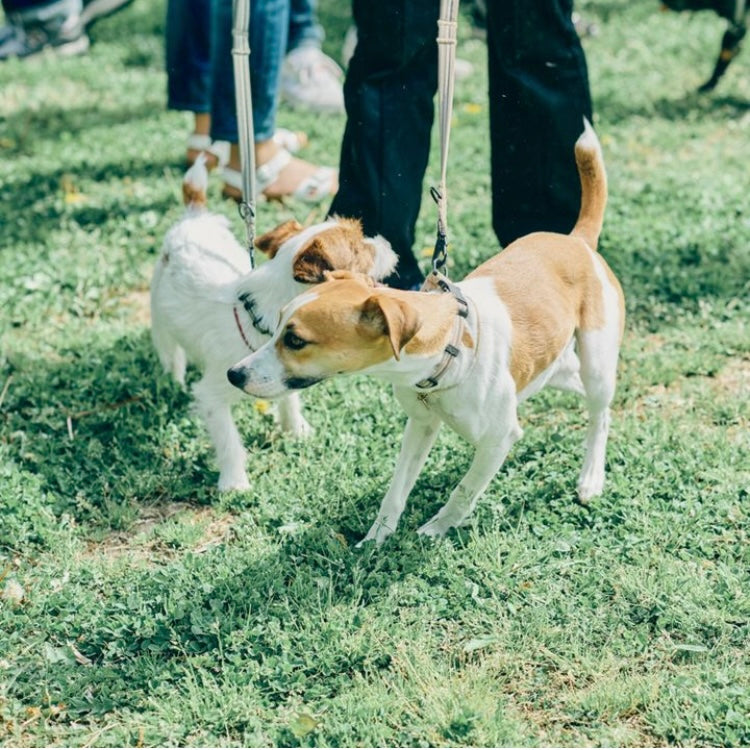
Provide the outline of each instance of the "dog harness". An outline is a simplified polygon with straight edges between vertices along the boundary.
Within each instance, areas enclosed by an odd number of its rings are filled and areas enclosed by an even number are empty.
[[[415,387],[420,390],[433,390],[438,388],[440,380],[453,362],[460,354],[459,346],[470,312],[469,304],[458,286],[449,281],[445,276],[435,270],[426,278],[423,290],[433,288],[441,293],[451,293],[458,303],[457,317],[454,322],[451,340],[444,348],[443,356],[432,374],[416,383]],[[430,394],[423,393],[420,397],[424,402],[425,397]]]

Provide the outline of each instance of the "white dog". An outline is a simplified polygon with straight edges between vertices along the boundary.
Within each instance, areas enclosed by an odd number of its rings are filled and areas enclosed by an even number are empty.
[[[517,405],[547,384],[583,394],[589,413],[585,460],[577,486],[582,502],[602,492],[605,472],[605,453],[620,344],[624,325],[624,303],[621,287],[597,249],[607,195],[605,170],[599,143],[588,122],[574,149],[582,184],[582,203],[577,223],[569,235],[541,231],[520,238],[456,285],[444,284],[447,293],[405,292],[387,288],[377,289],[363,275],[331,274],[332,279],[301,295],[283,311],[281,323],[272,340],[228,371],[229,381],[258,397],[280,397],[340,373],[370,373],[393,383],[395,394],[409,416],[395,473],[376,520],[365,538],[380,543],[394,530],[443,420],[476,448],[472,465],[441,510],[418,531],[435,537],[464,522],[522,432],[517,420]]]
[[[196,409],[207,427],[218,457],[220,490],[243,489],[249,486],[245,468],[246,454],[230,410],[241,394],[226,381],[227,367],[262,346],[278,323],[281,309],[300,292],[324,280],[324,273],[338,268],[362,272],[374,279],[382,279],[394,269],[397,259],[388,242],[381,237],[365,238],[358,221],[336,218],[305,228],[291,220],[258,238],[255,245],[270,258],[252,271],[248,253],[235,239],[226,218],[205,209],[206,169],[201,159],[185,174],[183,193],[187,207],[185,216],[167,232],[151,285],[152,338],[163,367],[184,385],[187,362],[197,365],[204,375],[192,386]],[[297,393],[279,402],[280,429],[297,436],[307,435],[311,429],[302,415]]]

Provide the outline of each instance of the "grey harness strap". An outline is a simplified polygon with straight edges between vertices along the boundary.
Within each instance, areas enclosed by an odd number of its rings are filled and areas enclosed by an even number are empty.
[[[431,375],[415,384],[416,389],[429,390],[437,388],[441,379],[451,364],[460,354],[459,346],[466,321],[469,315],[469,304],[458,287],[437,271],[433,271],[425,282],[438,291],[452,294],[458,303],[457,315],[454,323],[451,341],[445,346],[442,358],[435,370]]]

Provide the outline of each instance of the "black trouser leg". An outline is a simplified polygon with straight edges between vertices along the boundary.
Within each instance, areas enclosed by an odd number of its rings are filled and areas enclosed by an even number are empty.
[[[380,234],[390,241],[399,258],[396,275],[387,282],[404,289],[421,282],[422,274],[413,254],[414,230],[421,203],[424,175],[428,161],[437,77],[437,37],[438,0],[353,0],[353,12],[358,30],[358,43],[347,73],[344,89],[347,118],[340,159],[340,189],[331,206],[330,214],[361,218],[366,235]]]
[[[583,129],[583,115],[591,119],[592,113],[585,57],[571,19],[573,0],[488,0],[488,29],[493,227],[501,245],[505,246],[520,236],[538,230],[568,233],[576,222],[580,204],[580,183],[574,159],[574,144]]]

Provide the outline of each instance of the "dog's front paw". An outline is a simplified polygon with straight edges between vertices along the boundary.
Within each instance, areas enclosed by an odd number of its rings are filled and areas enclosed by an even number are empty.
[[[297,439],[304,439],[310,437],[314,434],[314,429],[307,421],[304,417],[300,417],[298,421],[291,425],[287,431],[291,436]]]
[[[452,526],[452,524],[445,519],[437,515],[421,526],[417,531],[418,534],[435,538],[443,537]]]
[[[592,498],[602,494],[604,485],[604,474],[594,471],[581,475],[578,483],[577,490],[578,497],[581,503],[586,504]]]
[[[356,548],[361,548],[368,542],[374,541],[377,546],[381,545],[394,531],[381,522],[376,521],[372,526],[365,537],[356,545]]]
[[[221,474],[219,478],[218,486],[219,492],[238,491],[242,491],[250,488],[250,484],[246,474],[244,472],[240,475],[234,474]]]

